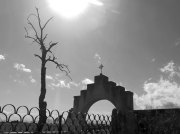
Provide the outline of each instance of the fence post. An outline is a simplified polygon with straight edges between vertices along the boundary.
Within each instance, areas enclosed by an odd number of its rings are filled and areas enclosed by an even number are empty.
[[[60,115],[59,118],[59,129],[58,127],[59,134],[61,134],[62,130],[62,115]]]
[[[111,129],[111,134],[117,134],[118,130],[118,122],[117,124],[118,120],[117,109],[113,109],[112,113],[111,117],[112,115],[111,125],[112,131]]]

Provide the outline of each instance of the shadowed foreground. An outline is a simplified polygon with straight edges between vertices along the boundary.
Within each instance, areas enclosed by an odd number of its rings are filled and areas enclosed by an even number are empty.
[[[39,109],[36,107],[29,109],[25,106],[21,106],[16,109],[12,104],[8,104],[0,109],[0,134],[22,134],[22,133],[26,134],[30,133],[31,134],[39,134],[43,133],[50,134],[180,134],[180,109],[167,109],[145,110],[134,110],[126,112],[118,111],[115,108],[112,112],[112,115],[100,115],[77,113],[73,112],[72,110],[64,112],[60,114],[56,109],[51,111],[47,109],[46,112],[47,118],[46,122],[43,126],[43,130],[39,129],[38,123],[39,119]]]

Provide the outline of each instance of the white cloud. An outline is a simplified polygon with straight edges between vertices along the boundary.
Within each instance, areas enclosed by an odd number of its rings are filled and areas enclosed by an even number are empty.
[[[71,81],[69,84],[74,86],[77,87],[81,84]]]
[[[180,83],[176,82],[174,76],[178,75],[179,76],[180,72],[176,70],[179,67],[175,66],[174,62],[170,61],[167,65],[160,69],[160,71],[168,76],[167,78],[162,76],[160,78],[157,82],[151,82],[150,83],[151,79],[145,82],[143,88],[145,92],[143,95],[139,96],[136,94],[134,94],[134,100],[136,105],[138,109],[155,108],[165,108],[180,107]],[[180,80],[180,77],[177,78],[179,78]]]
[[[47,81],[48,79],[47,84],[50,88],[54,90],[56,88],[61,88],[76,89],[84,89],[87,84],[89,84],[93,83],[93,80],[89,79],[90,78],[85,78],[79,82],[71,81],[64,80],[62,77],[64,75],[60,74],[55,74],[53,75],[46,75],[46,77]]]
[[[50,81],[49,82],[48,86],[52,88],[50,89],[59,88],[57,87],[66,88],[70,88],[70,82],[66,82],[65,80],[62,80],[60,74],[55,74],[55,76],[47,75],[46,74],[46,79]]]
[[[29,82],[33,83],[36,83],[36,81],[33,77],[32,75],[31,75],[27,77],[23,77],[20,75],[16,76],[13,78],[13,80],[16,84],[17,83],[21,84],[22,85],[27,85],[27,82],[31,81]]]
[[[31,70],[27,68],[26,67],[24,64],[20,64],[16,63],[14,64],[14,68],[20,71],[27,72],[27,73],[31,73]]]
[[[135,102],[139,109],[144,109],[148,106],[151,106],[153,108],[169,108],[168,105],[171,106],[168,104],[173,104],[175,106],[180,106],[180,88],[179,84],[175,82],[171,82],[170,80],[165,80],[167,79],[159,78],[161,79],[157,82],[148,83],[144,83],[144,88],[145,94],[141,95],[143,96],[138,96],[136,93],[134,96]]]
[[[94,82],[90,79],[86,78],[79,82],[78,83],[73,81],[68,82],[68,81],[62,79],[55,75],[54,77],[50,75],[48,75],[47,74],[46,79],[50,80],[48,82],[48,86],[52,89],[61,87],[62,88],[75,89],[79,88],[77,89],[81,89],[86,88],[84,87],[88,84],[90,84]]]
[[[37,81],[31,76],[29,76],[29,78],[31,83],[35,83]]]
[[[160,69],[160,71],[166,74],[168,74],[168,77],[172,79],[173,78],[175,77],[173,76],[178,76],[180,79],[180,67],[174,65],[176,64],[172,61],[171,60],[168,64],[167,62],[167,65]]]
[[[154,58],[150,61],[155,62],[157,60]]]
[[[72,86],[77,87],[79,86],[79,84],[75,82],[67,82],[64,80],[58,80],[58,82],[54,83],[56,82],[52,82],[50,85],[54,87],[68,88],[70,88],[68,89],[72,88]]]
[[[5,56],[0,54],[0,61],[5,60]]]
[[[23,85],[27,85],[26,84],[24,80],[17,79],[12,80],[16,83]]]
[[[94,83],[93,80],[86,78],[85,79],[81,81],[82,85],[82,89],[86,89],[87,84],[91,84]]]
[[[50,86],[55,87],[68,88],[70,88],[70,84],[68,82],[67,84],[65,80],[60,80],[56,83],[52,82],[54,83],[50,83]]]
[[[88,85],[86,84],[92,84],[93,82],[93,80],[86,78],[83,80],[82,79],[82,84]]]
[[[60,74],[55,74],[54,76],[48,75],[46,75],[46,79],[50,81],[49,82],[48,86],[52,88],[53,90],[55,86],[57,89],[57,87],[66,88],[78,87],[79,85],[80,84],[73,81],[67,82],[66,80],[62,80],[61,76],[62,77]]]
[[[175,46],[179,46],[180,42],[180,39],[177,39],[175,43]]]
[[[50,75],[46,75],[46,79],[51,80],[53,80],[53,77]]]
[[[61,87],[70,88],[70,84],[65,82],[64,80],[59,80],[59,83]]]
[[[26,75],[16,74],[17,75],[13,76],[14,78],[14,82],[21,84],[25,84],[23,85],[28,84],[26,83],[30,81],[32,83],[36,83],[36,81],[31,74],[32,74],[31,71],[32,73],[31,69],[25,68],[27,67],[23,64],[16,63],[15,62],[14,67],[17,71],[19,71],[27,73]]]
[[[98,64],[101,64],[101,58],[99,54],[97,53],[94,55],[94,59],[96,59]]]
[[[176,73],[176,69],[175,65],[173,61],[170,61],[167,65],[160,69],[161,72],[169,74],[170,77],[173,77]]]

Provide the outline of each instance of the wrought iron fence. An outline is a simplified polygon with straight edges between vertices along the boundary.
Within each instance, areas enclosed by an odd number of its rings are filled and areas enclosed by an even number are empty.
[[[16,108],[13,104],[8,104],[0,108],[0,133],[6,134],[4,133],[14,134],[12,133],[19,134],[23,133],[26,134],[28,133],[33,134],[38,134],[42,133],[53,134],[102,134],[110,134],[111,130],[111,116],[105,115],[86,114],[80,113],[75,113],[72,111],[67,111],[60,114],[58,110],[52,110],[47,109],[46,112],[47,117],[46,124],[44,124],[43,128],[40,133],[38,124],[39,118],[39,110],[37,107],[33,107],[29,109],[27,106],[21,106]]]
[[[47,119],[44,125],[42,130],[40,131],[38,124],[39,118],[39,109],[36,107],[29,108],[25,106],[21,106],[16,108],[13,104],[8,104],[0,108],[0,134],[59,134],[180,134],[180,109],[158,110],[141,110],[122,112],[115,109],[113,110],[112,115],[107,115],[76,113],[72,110],[61,113],[57,110],[46,110]]]

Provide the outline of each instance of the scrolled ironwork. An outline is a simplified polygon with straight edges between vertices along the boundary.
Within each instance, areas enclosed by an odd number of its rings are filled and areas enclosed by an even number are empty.
[[[35,134],[39,134],[43,133],[52,134],[58,133],[64,134],[68,133],[75,134],[109,134],[111,128],[110,124],[111,120],[111,116],[90,114],[86,113],[76,113],[71,110],[69,111],[65,111],[61,113],[57,110],[52,110],[46,109],[47,118],[46,123],[45,123],[40,133],[38,124],[39,116],[39,108],[35,107],[29,108],[26,106],[20,106],[16,108],[14,105],[10,104],[6,104],[6,105],[0,108],[0,132],[12,134],[16,133],[18,134],[22,133]],[[12,111],[7,111],[8,108],[12,109],[10,110]]]

